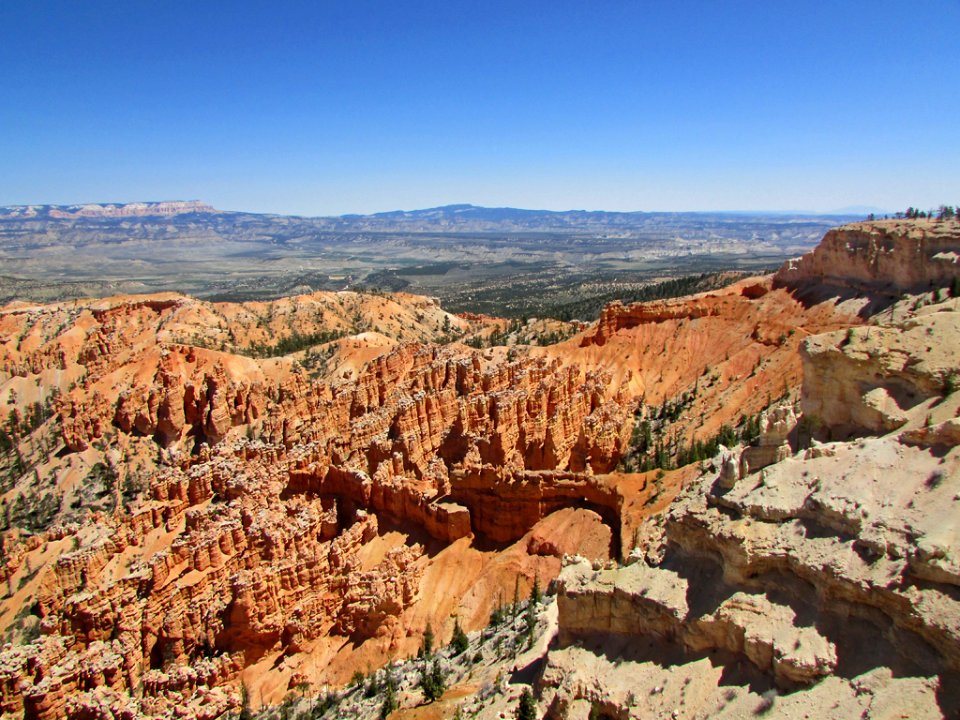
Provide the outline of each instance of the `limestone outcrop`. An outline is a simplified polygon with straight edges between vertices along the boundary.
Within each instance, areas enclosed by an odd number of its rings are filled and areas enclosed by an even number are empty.
[[[802,288],[814,285],[829,285],[866,292],[887,291],[896,294],[902,291],[924,291],[946,286],[960,271],[960,222],[951,219],[943,221],[886,220],[851,224],[828,232],[814,251],[785,264],[774,276],[775,286]]]
[[[960,673],[960,439],[960,399],[947,379],[960,371],[960,302],[949,300],[908,311],[909,300],[892,312],[910,315],[901,321],[883,320],[854,332],[812,337],[805,344],[802,415],[786,405],[763,415],[759,442],[738,454],[724,450],[698,480],[686,487],[667,513],[661,554],[632,554],[633,564],[605,571],[578,559],[568,562],[558,581],[558,648],[550,652],[539,684],[548,718],[579,717],[598,713],[613,717],[734,717],[771,712],[784,717],[954,717],[960,708],[954,689]],[[855,402],[881,388],[894,400],[897,422],[876,422]],[[810,437],[818,433],[835,439],[823,445]],[[841,442],[853,432],[861,439]]]
[[[790,438],[797,426],[797,417],[791,405],[782,405],[762,412],[759,419],[760,434],[755,443],[744,449],[740,459],[740,476],[746,475],[787,458],[792,454]]]
[[[800,347],[805,379],[802,402],[803,413],[812,432],[823,438],[843,439],[852,435],[890,432],[906,424],[911,410],[940,395],[960,380],[956,361],[960,348],[960,313],[956,312],[956,300],[946,300],[940,303],[922,307],[902,321],[879,326],[875,325],[817,336],[809,339]]]

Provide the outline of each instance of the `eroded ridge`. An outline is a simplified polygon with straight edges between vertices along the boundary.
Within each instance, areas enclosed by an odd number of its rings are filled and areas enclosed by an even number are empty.
[[[804,344],[804,393],[797,407],[786,405],[764,413],[760,441],[744,450],[723,451],[700,478],[683,490],[665,518],[662,540],[625,567],[604,570],[584,561],[571,562],[560,575],[558,649],[552,652],[540,683],[549,717],[576,717],[589,711],[635,717],[736,717],[773,710],[778,716],[887,717],[953,717],[960,707],[955,689],[960,670],[960,401],[949,380],[960,368],[960,300],[947,300],[913,309],[904,321],[886,319],[865,328],[813,337]],[[852,433],[860,439],[820,442],[816,438],[847,437]],[[604,677],[603,693],[592,683]]]

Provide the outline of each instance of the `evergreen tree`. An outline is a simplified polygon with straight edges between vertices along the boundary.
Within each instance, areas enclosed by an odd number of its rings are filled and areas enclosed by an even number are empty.
[[[515,620],[519,612],[520,604],[519,576],[517,575],[515,579],[515,589],[513,598],[512,611],[512,616]]]
[[[525,688],[520,697],[516,716],[516,720],[536,720],[536,706],[531,692],[529,688]]]
[[[541,602],[542,598],[542,594],[539,581],[539,576],[538,572],[535,576],[533,585],[531,590],[530,601],[531,605],[537,605]]]
[[[421,654],[424,657],[428,657],[432,654],[434,639],[434,634],[432,629],[432,625],[428,622],[422,639]]]
[[[370,673],[368,682],[364,691],[364,697],[369,699],[378,695],[381,689],[380,683],[377,674],[373,673]]]
[[[536,614],[536,605],[532,602],[530,602],[527,607],[525,614],[525,625],[524,632],[527,642],[528,648],[533,646],[534,634],[537,619]]]
[[[462,629],[458,620],[455,620],[455,624],[451,645],[456,656],[468,649],[469,645],[469,639]]]
[[[498,593],[497,604],[491,612],[489,626],[495,627],[501,624],[504,619],[504,612],[502,604],[502,595]]]
[[[428,702],[433,702],[439,699],[443,694],[445,690],[445,678],[438,659],[434,659],[432,663],[425,663],[421,671],[421,687]]]
[[[398,703],[396,694],[397,688],[397,681],[388,667],[386,678],[384,684],[384,699],[379,713],[380,720],[385,720],[393,712],[398,709]]]

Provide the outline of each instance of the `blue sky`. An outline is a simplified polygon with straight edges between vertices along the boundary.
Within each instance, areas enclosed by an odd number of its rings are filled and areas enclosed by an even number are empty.
[[[4,0],[0,5],[0,204],[200,199],[226,209],[317,215],[418,208],[457,202],[554,209],[667,210],[831,210],[857,204],[892,209],[960,202],[960,0],[792,2],[649,0],[324,1]]]

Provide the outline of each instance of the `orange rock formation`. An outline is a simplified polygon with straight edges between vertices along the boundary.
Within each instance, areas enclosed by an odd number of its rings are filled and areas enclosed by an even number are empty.
[[[754,413],[800,383],[799,345],[804,337],[857,324],[866,299],[818,302],[763,277],[714,292],[677,300],[606,308],[598,323],[565,342],[545,348],[517,348],[512,361],[502,347],[480,351],[430,341],[501,326],[494,318],[449,315],[429,298],[321,293],[269,303],[209,304],[171,294],[41,306],[14,304],[0,311],[0,413],[25,419],[29,407],[51,401],[58,412],[18,438],[25,465],[2,496],[10,508],[48,496],[55,505],[30,532],[12,527],[4,533],[1,574],[10,592],[0,607],[0,620],[20,634],[0,654],[0,708],[34,718],[157,715],[217,716],[238,703],[241,680],[256,703],[279,700],[293,683],[345,681],[355,668],[414,653],[427,622],[446,638],[456,615],[467,629],[484,624],[498,597],[558,575],[561,555],[580,552],[601,560],[626,553],[650,534],[642,519],[664,508],[695,467],[661,477],[615,472],[633,430],[634,412],[687,392],[695,399],[675,426],[686,438],[706,436],[743,413]],[[271,351],[282,340],[295,350],[285,355]],[[95,477],[104,489],[91,496]]]

